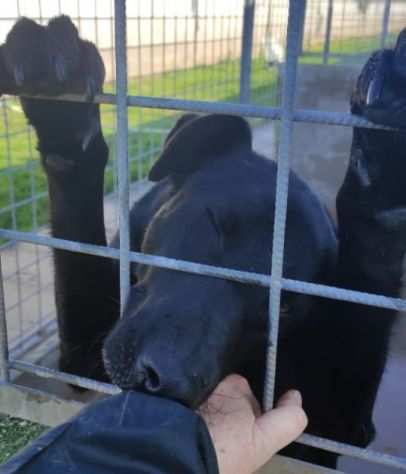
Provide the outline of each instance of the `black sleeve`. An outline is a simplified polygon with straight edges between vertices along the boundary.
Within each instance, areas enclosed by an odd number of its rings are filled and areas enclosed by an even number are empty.
[[[203,420],[192,411],[175,402],[135,392],[124,392],[118,395],[101,400],[86,408],[76,417],[69,422],[47,432],[29,447],[0,467],[0,474],[49,474],[53,473],[74,474],[141,474],[145,473],[208,474],[218,474],[217,460],[210,436]]]

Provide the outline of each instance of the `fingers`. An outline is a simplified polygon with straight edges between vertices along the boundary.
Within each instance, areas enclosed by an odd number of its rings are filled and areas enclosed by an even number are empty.
[[[253,430],[253,434],[255,453],[254,457],[257,463],[256,470],[267,462],[274,454],[298,438],[303,432],[307,425],[308,420],[306,415],[302,408],[302,400],[299,392],[293,390],[286,393],[278,402],[276,408],[264,414],[257,419]]]
[[[260,416],[261,410],[259,403],[255,398],[247,381],[247,380],[239,375],[234,374],[226,377],[217,387],[209,398],[207,404],[212,408],[220,409],[226,405],[228,409],[232,408],[237,409],[242,408],[242,406],[246,406],[248,402],[250,408],[256,416]]]
[[[237,393],[243,394],[248,396],[251,392],[249,385],[246,379],[241,376],[236,374],[233,374],[226,377],[216,388],[215,392],[219,391],[230,394]]]
[[[303,431],[307,424],[307,418],[302,408],[302,399],[299,392],[292,390],[283,395],[278,402],[276,408],[262,415],[260,407],[251,390],[248,383],[242,376],[232,375],[222,381],[214,391],[207,401],[200,409],[200,413],[206,422],[215,447],[220,471],[224,474],[239,472],[244,473],[254,472],[267,462],[278,451],[296,439]]]
[[[301,407],[302,405],[302,398],[300,392],[296,390],[290,390],[284,394],[278,401],[276,405],[277,408],[281,407],[290,406],[296,406]]]

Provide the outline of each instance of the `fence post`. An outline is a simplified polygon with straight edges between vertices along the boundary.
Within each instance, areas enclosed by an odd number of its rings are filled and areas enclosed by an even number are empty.
[[[250,96],[251,69],[253,36],[253,31],[255,12],[255,0],[245,0],[244,8],[243,21],[242,44],[242,49],[240,67],[240,102],[243,103],[249,102]]]
[[[268,348],[266,369],[266,380],[264,398],[264,405],[267,410],[273,407],[274,397],[275,380],[280,307],[282,284],[286,221],[290,167],[290,152],[292,140],[294,107],[298,56],[300,49],[301,31],[304,20],[305,8],[303,0],[290,0],[286,50],[286,59],[284,67],[282,90],[281,119],[281,136],[278,157],[277,170],[274,229],[272,247],[271,281],[269,297],[269,327]]]
[[[385,0],[384,11],[384,13],[382,23],[382,28],[380,44],[380,48],[382,49],[385,47],[386,39],[387,39],[389,20],[390,16],[391,0]]]
[[[3,279],[1,263],[1,257],[0,260],[0,385],[9,382],[9,367],[8,369],[9,361],[7,329],[6,316],[4,294]]]
[[[328,5],[327,17],[326,24],[326,29],[324,45],[323,52],[323,63],[324,65],[328,64],[330,52],[331,34],[332,23],[333,13],[333,0],[329,0]]]
[[[304,49],[305,29],[305,21],[307,9],[307,0],[303,0],[303,8],[304,12],[303,14],[304,20],[300,28],[299,37],[299,46],[298,55],[300,56],[304,53]],[[285,61],[286,59],[286,54],[285,56]]]
[[[127,73],[127,54],[126,31],[126,4],[125,0],[115,0],[115,35],[116,57],[116,81],[117,127],[116,144],[118,168],[119,208],[120,248],[120,298],[121,316],[123,313],[124,307],[128,296],[130,284],[130,265],[129,220],[129,177],[128,154],[128,122],[127,99],[128,92]]]

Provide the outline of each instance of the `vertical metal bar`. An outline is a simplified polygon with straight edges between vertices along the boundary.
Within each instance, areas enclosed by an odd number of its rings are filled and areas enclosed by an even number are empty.
[[[233,82],[233,86],[236,85],[239,79],[239,70],[240,64],[239,66],[238,58],[240,54],[240,49],[241,43],[239,40],[239,35],[241,23],[239,13],[236,9],[233,16],[234,21],[233,36],[232,40],[233,40],[232,74]]]
[[[244,8],[242,40],[242,50],[240,68],[240,102],[243,103],[249,102],[250,96],[251,67],[252,55],[253,32],[255,13],[255,0],[245,0]]]
[[[328,0],[328,7],[326,25],[325,39],[324,43],[323,54],[323,64],[326,65],[328,64],[330,54],[331,34],[332,23],[333,13],[333,0]]]
[[[99,28],[98,13],[98,5],[97,0],[94,0],[94,17],[95,37],[95,42],[97,47],[100,47]]]
[[[128,296],[130,284],[129,243],[129,187],[128,152],[128,122],[127,99],[128,90],[127,77],[126,25],[126,0],[115,0],[115,33],[116,57],[117,121],[116,148],[117,152],[119,185],[119,216],[120,238],[120,293],[121,315],[122,313]]]
[[[154,72],[155,74],[154,59],[154,0],[150,0],[150,8],[151,6],[150,13],[150,51],[149,49],[150,54],[149,57],[151,71],[150,69],[150,84],[151,96],[154,96],[154,87],[155,79]]]
[[[78,15],[77,19],[78,23],[78,28],[81,35],[82,33],[82,21],[80,11],[81,1],[79,0],[77,0],[76,5],[77,3],[77,15]]]
[[[380,47],[381,49],[385,47],[388,31],[389,20],[390,16],[391,0],[385,0],[384,11],[384,13],[382,23],[382,30],[381,34]]]
[[[227,65],[226,74],[227,76],[225,80],[227,81],[226,88],[226,96],[230,95],[233,88],[233,79],[234,81],[233,69],[234,65],[233,60],[233,47],[232,28],[234,16],[231,11],[227,18],[227,37],[226,42],[227,40],[226,57]]]
[[[219,64],[224,63],[225,60],[224,55],[224,21],[225,15],[221,15],[219,18],[219,52],[218,59]],[[217,96],[227,95],[226,87],[227,87],[226,83],[227,79],[221,72],[217,79]]]
[[[115,48],[114,25],[114,0],[109,1],[110,15],[109,14],[110,37],[111,42],[110,46],[110,50],[111,82],[115,90],[117,90],[116,78],[115,75],[116,67]],[[113,191],[114,199],[118,199],[118,170],[117,151],[115,148],[112,154],[112,163],[111,170],[113,182]],[[119,222],[119,210],[117,205],[115,212],[115,218],[117,225]],[[115,114],[115,107],[108,108],[110,114]],[[111,136],[116,136],[117,132],[117,122],[116,127]]]
[[[216,51],[216,33],[217,19],[215,9],[213,5],[211,5],[212,11],[211,9],[212,21],[212,28],[211,51],[211,62],[210,66],[211,72],[211,85],[210,83],[211,88],[209,97],[215,97],[216,92],[215,88],[216,80],[216,68],[213,66],[217,64]]]
[[[166,84],[167,80],[166,71],[167,70],[166,65],[166,58],[167,54],[166,49],[166,12],[165,3],[161,6],[163,7],[162,14],[162,20],[161,18],[162,24],[162,68],[161,79],[163,84],[162,85],[161,96],[165,96],[167,95]]]
[[[264,404],[267,409],[273,408],[275,377],[280,306],[283,266],[285,231],[287,208],[288,191],[290,164],[290,154],[296,82],[297,61],[300,44],[300,29],[304,20],[304,4],[302,0],[289,0],[289,14],[287,40],[287,54],[284,71],[282,95],[281,126],[281,139],[279,151],[277,170],[276,195],[272,257],[270,294],[269,299],[269,335],[267,361],[266,384],[264,398]]]
[[[197,68],[198,42],[199,28],[200,24],[199,19],[199,0],[192,0],[192,6],[193,28],[193,73],[194,83],[193,96],[196,100],[197,96],[198,85],[197,76]]]
[[[6,317],[5,304],[3,283],[1,261],[0,257],[0,385],[9,382],[9,376],[8,361],[9,357],[8,352],[8,345],[7,328]]]
[[[40,24],[44,24],[44,20],[42,10],[42,1],[40,0],[38,0],[38,8]]]
[[[184,33],[183,39],[184,37],[184,52],[183,75],[183,88],[182,97],[185,98],[187,97],[188,78],[189,60],[189,44],[188,40],[189,22],[189,18],[187,13],[185,13],[184,16],[184,22],[185,26]]]
[[[7,106],[7,100],[3,95],[2,102],[2,109],[4,129],[5,133],[4,137],[6,146],[6,153],[7,167],[11,172],[7,173],[8,189],[8,194],[11,210],[11,224],[13,230],[18,230],[17,209],[18,209],[16,197],[16,191],[15,178],[13,170],[12,152],[10,125]],[[23,334],[23,310],[21,302],[22,300],[22,287],[21,274],[20,270],[21,268],[20,251],[19,253],[20,246],[17,242],[14,249],[16,272],[18,312],[18,321],[20,338]]]
[[[298,54],[302,56],[304,49],[304,42],[305,28],[306,16],[307,4],[307,0],[302,0],[304,5],[303,4],[304,12],[304,20],[301,26],[301,28],[299,34],[300,38],[299,39],[299,50]],[[312,4],[311,13],[311,18],[310,22],[312,26],[313,24],[313,17],[314,7]],[[311,44],[312,40],[312,30],[310,30],[310,36],[309,34],[310,42]]]
[[[178,15],[176,10],[176,13],[174,17],[174,57],[173,78],[173,95],[174,97],[178,97],[177,90],[177,80],[178,70],[177,66],[178,62]]]
[[[144,122],[143,113],[143,109],[138,107],[137,122],[138,143],[137,154],[137,176],[138,180],[143,178],[144,150],[144,130],[143,126]],[[138,48],[137,53],[137,94],[142,95],[142,46],[141,23],[142,19],[141,14],[141,6],[139,0],[138,5],[137,37]]]
[[[32,203],[31,207],[32,221],[32,230],[36,232],[38,231],[38,221],[37,216],[38,212],[38,208],[37,204],[38,200],[38,191],[36,185],[35,173],[37,168],[37,162],[33,156],[33,150],[31,136],[31,130],[27,128],[28,151],[29,149],[30,163],[29,167],[30,173],[30,183]],[[41,325],[43,316],[42,309],[42,280],[41,276],[40,253],[38,246],[35,246],[35,268],[37,288],[38,319],[38,324]]]

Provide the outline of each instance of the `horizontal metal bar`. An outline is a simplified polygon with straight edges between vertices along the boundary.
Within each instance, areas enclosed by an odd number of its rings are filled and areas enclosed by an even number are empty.
[[[41,193],[37,193],[33,196],[20,201],[16,201],[16,202],[12,204],[2,208],[0,208],[0,215],[4,213],[10,212],[13,210],[29,204],[31,204],[41,199],[48,197],[48,192],[39,192]]]
[[[15,270],[6,274],[3,278],[3,282],[5,282],[17,276],[17,273],[21,273],[26,270],[32,267],[38,263],[42,262],[46,260],[50,260],[52,257],[52,255],[50,251],[49,253],[45,253],[41,256],[24,264],[19,266],[18,269]],[[15,245],[15,241],[10,241],[11,245]],[[3,247],[0,247],[0,253],[3,249]]]
[[[347,455],[353,457],[403,470],[406,470],[406,458],[391,455],[364,448],[361,448],[314,436],[308,434],[304,434],[296,441],[305,445],[323,449],[332,452],[343,455]]]
[[[135,252],[130,252],[130,261],[142,264],[201,275],[231,280],[246,284],[253,284],[269,288],[271,276],[263,274],[241,271],[170,258]],[[282,288],[289,291],[362,304],[390,309],[398,311],[406,311],[406,300],[388,297],[382,295],[339,288],[331,286],[288,279],[283,278],[282,283]],[[119,260],[119,250],[112,248],[64,240],[37,234],[0,229],[0,237],[21,241],[43,246],[115,259]]]
[[[6,166],[8,167],[0,169],[0,176],[10,176],[12,177],[15,173],[23,171],[29,172],[33,171],[35,167],[39,166],[39,161],[38,161],[34,159],[26,162],[22,165]]]
[[[183,111],[190,111],[204,113],[216,113],[236,115],[255,118],[265,118],[271,120],[280,120],[281,116],[281,109],[277,107],[263,106],[251,104],[239,104],[227,102],[215,102],[145,96],[127,96],[127,106],[135,107],[161,109]],[[359,116],[347,113],[323,111],[307,109],[296,109],[293,114],[293,121],[298,122],[314,123],[321,124],[389,130],[393,130],[393,128],[375,124]],[[79,102],[86,102],[86,96],[75,94],[64,94],[55,97],[43,96],[33,96],[33,98],[45,100],[55,100]],[[94,102],[102,104],[116,104],[116,94],[101,94],[94,97]]]
[[[53,287],[54,283],[55,282],[51,281],[46,284],[42,286],[41,286],[40,291],[38,289],[21,298],[15,303],[11,305],[6,307],[6,312],[8,312],[22,305],[22,304],[38,295],[40,295],[40,292],[49,288]]]
[[[297,441],[308,446],[316,447],[340,454],[350,456],[385,465],[406,470],[406,459],[399,457],[377,452],[372,450],[360,448],[346,444],[306,434],[300,437]],[[72,384],[84,388],[112,395],[122,392],[119,388],[113,385],[62,372],[23,361],[10,359],[8,368],[28,373],[44,378],[51,378],[68,384]]]
[[[17,359],[21,357],[38,344],[45,337],[43,335],[50,336],[56,333],[57,329],[57,323],[55,317],[49,318],[53,311],[43,315],[44,321],[38,325],[32,330],[27,332],[23,337],[17,336],[10,340],[9,347],[10,358]]]
[[[152,49],[155,48],[163,48],[185,46],[200,45],[204,45],[209,46],[213,43],[226,43],[228,44],[234,42],[241,41],[241,35],[236,36],[226,37],[216,37],[204,39],[193,40],[173,41],[164,42],[160,41],[137,44],[133,43],[128,45],[127,49],[128,51],[146,48]],[[115,48],[106,46],[108,47],[100,47],[98,51],[112,52]],[[185,66],[180,70],[187,69],[193,69],[190,67]],[[178,70],[172,69],[175,71],[180,71]],[[148,75],[143,77],[147,77]]]
[[[368,461],[401,469],[406,471],[406,459],[399,457],[377,452],[373,450],[365,449],[306,434],[300,437],[297,441],[302,444],[323,449],[343,455],[347,455]],[[10,360],[8,365],[10,369],[18,370],[25,373],[29,373],[42,378],[51,378],[69,384],[77,385],[77,386],[111,395],[120,393],[120,389],[113,385],[57,371],[53,369],[42,367],[38,365],[18,360]]]
[[[6,133],[0,134],[0,139],[7,139],[14,138],[21,135],[26,135],[30,133],[30,127],[26,124],[25,128],[17,129],[13,129],[13,130]],[[6,98],[3,99],[6,104],[9,100]],[[21,114],[23,113],[22,111]]]
[[[149,21],[154,20],[158,21],[169,20],[193,20],[196,16],[193,14],[187,13],[182,16],[176,15],[170,15],[166,16],[160,15],[152,15],[127,16],[127,21],[133,20],[147,20]],[[114,16],[101,15],[97,14],[97,17],[93,16],[79,16],[72,15],[71,17],[74,21],[78,20],[83,21],[90,21],[94,22],[97,18],[97,21],[114,21]],[[198,15],[198,19],[204,19],[208,20],[213,19],[219,20],[230,19],[242,19],[242,14],[233,13],[229,15]],[[30,19],[41,22],[42,21],[51,20],[55,16],[30,16]],[[11,17],[5,16],[0,18],[0,22],[7,21],[16,21],[16,17]]]
[[[9,364],[9,368],[23,372],[28,373],[44,378],[50,378],[57,380],[83,388],[112,395],[122,392],[119,388],[110,384],[89,379],[75,375],[62,372],[30,363],[19,360],[14,360],[10,359]]]
[[[0,245],[0,253],[6,250],[8,250],[15,245],[15,242],[11,241],[8,241]],[[15,271],[13,274],[15,275]]]
[[[9,356],[8,337],[8,333],[6,317],[5,303],[3,281],[1,280],[2,274],[2,263],[0,257],[0,384],[9,382]]]
[[[47,426],[55,426],[66,421],[79,412],[85,405],[79,402],[71,400],[69,401],[60,397],[41,390],[31,388],[12,383],[1,386],[0,393],[0,412],[6,412],[8,415],[25,419]]]
[[[371,51],[361,52],[350,53],[342,52],[330,52],[329,54],[329,58],[345,59],[354,58],[362,58],[370,54],[375,49],[371,49]],[[304,50],[302,57],[322,57],[323,53],[323,51],[321,50],[317,52]],[[336,66],[334,64],[330,64],[331,68],[332,67]]]
[[[56,426],[67,421],[77,414],[81,409],[85,408],[85,403],[71,400],[67,400],[57,395],[48,393],[43,390],[35,389],[24,386],[14,383],[10,383],[1,387],[0,394],[0,407],[9,414],[16,417],[27,419],[45,426]],[[277,455],[272,458],[270,463],[263,467],[257,474],[343,474],[341,472],[311,465],[307,463]]]
[[[256,472],[256,474],[346,474],[341,471],[324,467],[280,455],[275,455],[266,465]]]

